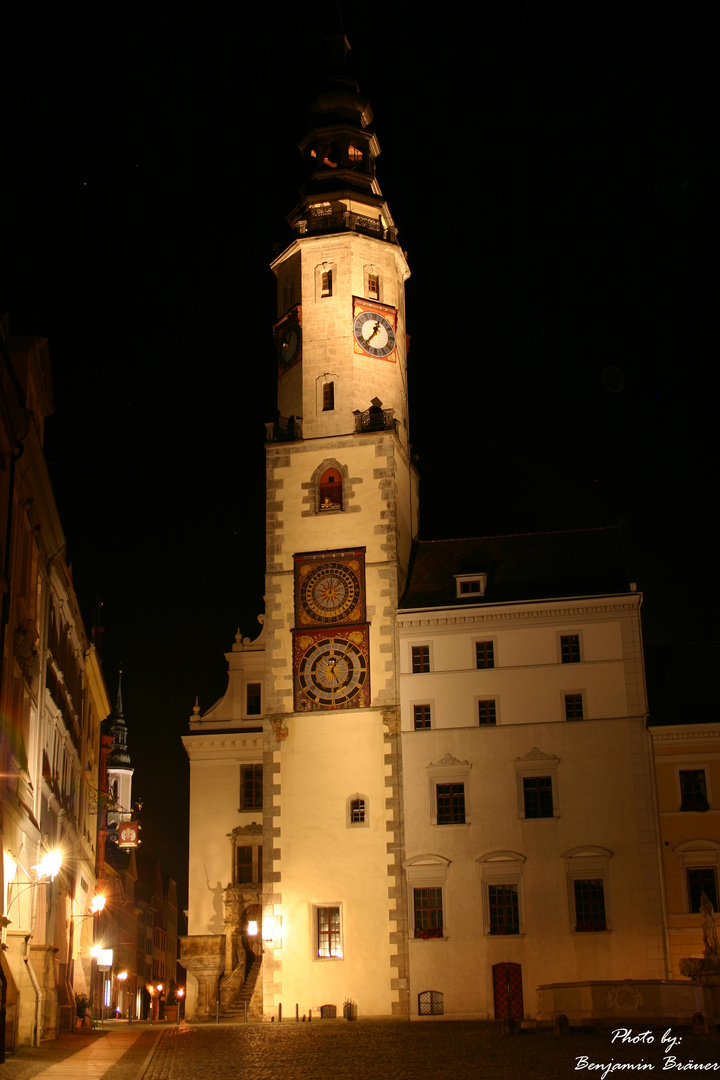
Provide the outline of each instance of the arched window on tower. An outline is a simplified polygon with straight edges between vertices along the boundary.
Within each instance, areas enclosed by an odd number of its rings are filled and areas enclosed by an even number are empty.
[[[342,497],[342,478],[338,468],[330,467],[323,472],[318,482],[319,502],[319,508],[321,512],[333,510],[342,510],[343,506]]]

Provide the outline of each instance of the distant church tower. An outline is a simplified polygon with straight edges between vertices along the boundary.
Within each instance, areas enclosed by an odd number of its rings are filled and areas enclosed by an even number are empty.
[[[108,792],[109,796],[107,819],[108,828],[119,827],[120,822],[130,820],[132,813],[132,782],[133,770],[127,746],[127,730],[124,717],[122,698],[122,670],[118,675],[118,688],[116,705],[108,721],[109,732],[112,738],[112,743],[107,759]]]
[[[329,79],[312,106],[309,132],[299,145],[308,171],[300,201],[289,216],[294,239],[271,266],[277,279],[277,321],[274,328],[277,355],[278,420],[267,425],[265,750],[264,757],[264,1004],[266,1015],[282,1004],[285,1013],[354,998],[365,1015],[408,1014],[406,908],[404,893],[399,668],[396,614],[418,521],[418,485],[409,447],[404,284],[410,274],[393,219],[375,176],[379,142],[371,128],[372,110],[345,68],[346,38],[332,41],[338,73]]]

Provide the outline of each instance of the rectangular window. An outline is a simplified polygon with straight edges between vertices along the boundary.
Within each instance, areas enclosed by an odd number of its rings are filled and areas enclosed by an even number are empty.
[[[428,887],[426,888],[414,888],[413,892],[414,898],[414,934],[416,938],[442,937],[443,922],[442,887]]]
[[[583,718],[583,701],[581,693],[565,694],[565,710],[566,720],[577,720]]]
[[[374,274],[368,274],[368,298],[379,299],[379,283],[378,276]]]
[[[263,770],[261,765],[241,766],[241,810],[262,809]]]
[[[437,783],[436,788],[437,810],[437,825],[465,823],[465,798],[464,783]]]
[[[328,382],[323,384],[323,403],[322,407],[323,411],[334,411],[334,382]]]
[[[317,907],[316,911],[317,923],[317,956],[324,958],[342,958],[340,907]]]
[[[549,775],[541,777],[523,777],[524,812],[526,818],[553,818],[553,804],[552,779]]]
[[[356,799],[351,801],[351,823],[363,823],[365,820],[365,801],[362,799]]]
[[[718,906],[717,876],[715,867],[702,867],[688,868],[687,876],[690,911],[694,913],[700,913],[701,894],[704,892],[716,910]]]
[[[496,725],[496,704],[495,699],[478,700],[479,721],[480,725]]]
[[[485,669],[494,668],[494,641],[487,641],[485,642],[476,642],[476,665],[477,669]]]
[[[429,646],[412,646],[412,669],[413,673],[429,672],[430,668],[429,651]]]
[[[261,715],[261,683],[256,682],[246,684],[246,712],[248,716]]]
[[[253,850],[252,846],[244,846],[236,848],[236,884],[243,884],[253,882]]]
[[[491,934],[498,935],[519,934],[519,919],[518,886],[514,884],[488,885],[489,922]]]
[[[431,727],[431,707],[429,704],[413,705],[414,713],[414,728],[417,730]]]
[[[708,810],[707,792],[704,768],[695,770],[681,770],[679,774],[681,797],[681,803],[680,810],[685,811],[696,811],[703,812]]]
[[[321,278],[321,297],[327,297],[332,295],[332,288],[333,284],[332,279],[332,270],[322,272]]]
[[[575,909],[576,922],[575,929],[579,932],[597,932],[606,930],[606,922],[604,892],[604,887],[602,879],[591,879],[587,880],[577,879],[573,882],[574,887]]]
[[[579,635],[561,635],[561,659],[563,664],[574,663],[580,662],[580,650]]]

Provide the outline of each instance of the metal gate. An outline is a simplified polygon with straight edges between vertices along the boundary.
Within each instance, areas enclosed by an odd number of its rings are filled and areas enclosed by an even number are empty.
[[[495,1015],[495,1019],[504,1019],[510,1017],[514,1019],[522,1019],[524,1015],[521,965],[512,963],[502,963],[493,966],[493,980]]]

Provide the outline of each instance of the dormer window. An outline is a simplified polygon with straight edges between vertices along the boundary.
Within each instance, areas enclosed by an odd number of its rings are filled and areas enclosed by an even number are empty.
[[[456,594],[458,598],[469,599],[476,599],[484,596],[487,580],[487,573],[480,573],[469,575],[455,575],[456,585]]]
[[[318,483],[319,495],[319,510],[322,512],[334,510],[342,510],[342,478],[338,469],[331,467],[322,474]]]
[[[348,159],[351,165],[357,165],[362,163],[363,159],[363,151],[354,144],[351,143],[348,147]]]

